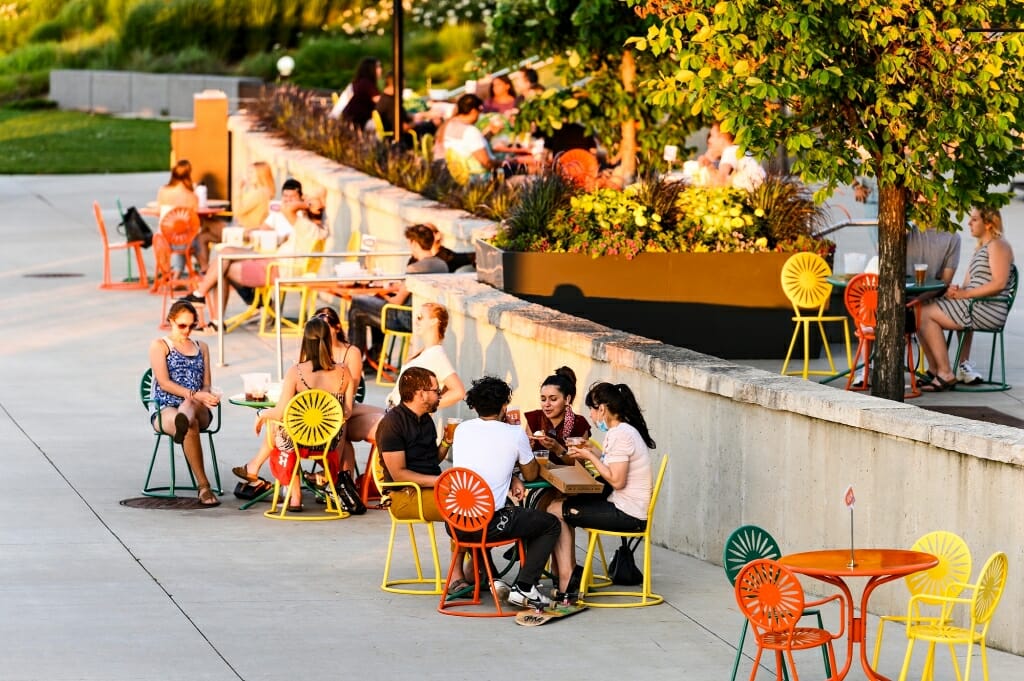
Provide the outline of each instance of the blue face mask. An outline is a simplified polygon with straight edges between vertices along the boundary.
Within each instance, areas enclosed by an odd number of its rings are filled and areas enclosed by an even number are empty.
[[[597,421],[595,425],[598,430],[602,432],[606,432],[608,431],[608,427],[605,422],[602,420],[601,421]]]

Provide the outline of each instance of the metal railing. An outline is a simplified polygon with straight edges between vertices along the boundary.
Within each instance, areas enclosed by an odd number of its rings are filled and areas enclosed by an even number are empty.
[[[299,258],[346,259],[357,259],[365,265],[367,258],[409,258],[411,251],[345,251],[343,252],[326,252],[295,254],[219,253],[218,258],[227,262],[228,267],[233,261],[258,260],[282,260]],[[226,318],[224,309],[219,309],[220,322],[217,329],[218,338],[217,342],[218,358],[217,367],[226,367],[224,344],[224,330]],[[357,281],[367,281],[379,278],[383,280],[401,280],[405,278],[403,261],[402,271],[391,274],[356,275],[351,279]],[[225,287],[224,272],[227,267],[218,263],[217,280],[217,291],[220,296]],[[280,308],[280,290],[275,281],[275,307]],[[309,282],[309,278],[300,279],[294,283]],[[276,323],[280,325],[280,315],[278,314]],[[294,280],[290,278],[283,281],[291,282]],[[317,281],[329,281],[326,279]]]

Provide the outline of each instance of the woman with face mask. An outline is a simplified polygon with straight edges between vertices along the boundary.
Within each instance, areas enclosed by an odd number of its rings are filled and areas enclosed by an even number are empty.
[[[602,494],[583,494],[553,501],[547,509],[564,523],[555,555],[559,575],[573,575],[567,584],[560,586],[559,600],[577,598],[579,569],[575,565],[573,528],[580,527],[618,531],[642,531],[648,522],[647,513],[652,493],[652,470],[650,450],[656,446],[634,396],[627,384],[595,383],[589,390],[585,401],[597,429],[606,433],[602,453],[589,443],[569,447],[568,459],[591,463],[606,484]]]

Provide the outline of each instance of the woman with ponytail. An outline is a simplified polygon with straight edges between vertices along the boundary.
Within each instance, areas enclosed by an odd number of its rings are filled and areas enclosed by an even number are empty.
[[[571,368],[564,366],[559,368],[542,382],[540,393],[541,409],[526,412],[525,416],[528,426],[528,432],[534,452],[547,450],[553,463],[568,463],[566,437],[590,437],[591,429],[586,419],[574,412],[571,405],[576,396],[576,376]]]
[[[573,528],[579,527],[619,531],[643,531],[648,523],[647,513],[652,493],[652,468],[649,450],[656,446],[632,391],[627,385],[599,382],[590,387],[585,400],[596,428],[606,433],[602,453],[589,443],[569,448],[568,457],[573,460],[591,463],[606,484],[601,495],[579,495],[553,501],[547,510],[561,519],[563,529],[554,554],[559,575],[571,575],[560,587],[559,600],[578,596],[580,570],[575,564]]]

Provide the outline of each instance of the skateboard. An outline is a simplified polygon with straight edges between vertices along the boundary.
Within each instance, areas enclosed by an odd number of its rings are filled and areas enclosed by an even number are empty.
[[[531,608],[520,611],[516,616],[516,623],[523,626],[540,626],[552,620],[570,617],[588,608],[586,604],[577,604],[573,605],[557,603],[554,603],[549,606],[541,610]]]

